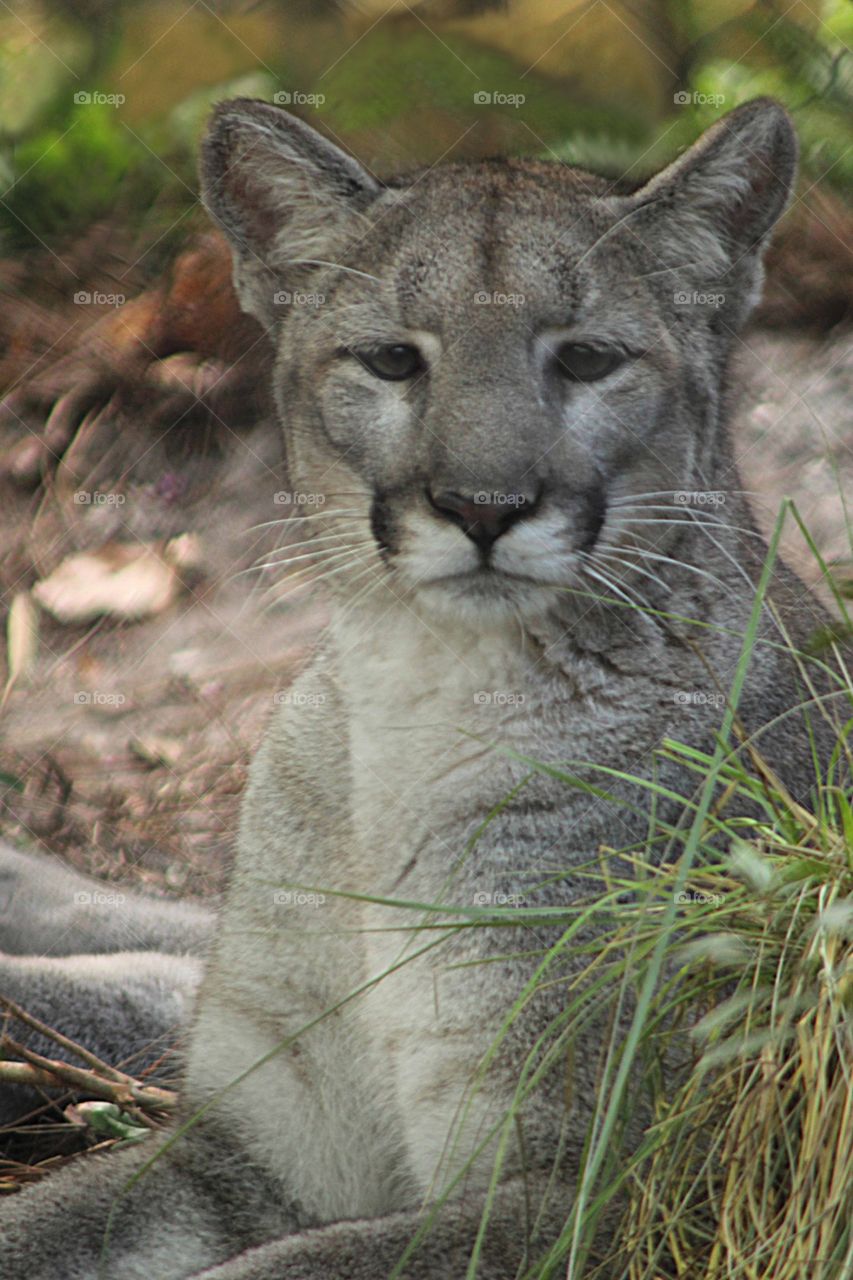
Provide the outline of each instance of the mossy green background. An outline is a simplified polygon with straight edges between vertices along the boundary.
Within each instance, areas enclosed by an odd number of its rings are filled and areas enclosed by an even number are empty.
[[[57,246],[103,217],[157,226],[178,239],[195,223],[195,145],[212,102],[227,95],[302,95],[295,109],[324,127],[380,173],[415,167],[441,158],[520,153],[549,155],[616,174],[643,175],[687,144],[717,115],[749,97],[770,92],[792,109],[801,137],[805,186],[817,180],[847,190],[853,180],[853,149],[850,145],[853,7],[844,0],[808,6],[738,0],[651,0],[620,13],[618,4],[585,10],[568,0],[554,0],[556,18],[543,23],[543,0],[513,0],[508,18],[428,22],[406,15],[379,21],[297,15],[284,0],[233,13],[170,3],[112,5],[91,0],[71,6],[23,0],[14,13],[0,11],[0,235],[5,253],[40,243]],[[79,91],[121,95],[118,106],[75,102]]]

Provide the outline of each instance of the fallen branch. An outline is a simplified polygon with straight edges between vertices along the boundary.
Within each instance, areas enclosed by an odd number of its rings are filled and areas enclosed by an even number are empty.
[[[84,1069],[45,1057],[32,1051],[6,1035],[0,1038],[0,1080],[10,1083],[27,1085],[35,1088],[72,1089],[114,1103],[123,1108],[134,1106],[146,1111],[175,1111],[179,1099],[174,1091],[144,1084],[127,1075],[117,1080],[106,1079],[96,1071]],[[24,1061],[6,1061],[8,1053]]]
[[[14,1018],[59,1045],[85,1062],[92,1068],[110,1079],[118,1081],[127,1081],[130,1077],[101,1059],[83,1046],[32,1015],[10,998],[0,994],[0,1007],[4,1007]]]

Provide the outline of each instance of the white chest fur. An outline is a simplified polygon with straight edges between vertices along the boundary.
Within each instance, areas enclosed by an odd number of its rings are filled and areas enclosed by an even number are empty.
[[[454,901],[453,874],[465,854],[467,837],[529,769],[510,752],[552,762],[566,756],[566,726],[573,716],[586,719],[593,709],[513,626],[491,632],[434,630],[403,608],[385,615],[374,634],[342,627],[336,636],[339,670],[348,705],[354,826],[366,879],[359,891],[382,898],[431,904]],[[477,983],[443,968],[440,951],[429,950],[438,935],[418,928],[430,919],[429,912],[397,910],[385,904],[364,907],[364,942],[370,976],[385,975],[363,1008],[370,1037],[390,1071],[410,1165],[421,1194],[458,1172],[503,1105],[490,1088],[468,1093],[478,1062],[487,1050],[499,1010],[480,1004]],[[477,1184],[488,1179],[492,1156],[487,1152],[467,1176]],[[455,1153],[449,1160],[447,1142],[463,1108],[466,1132],[456,1130]]]
[[[565,749],[565,722],[572,691],[532,647],[515,624],[477,634],[468,629],[438,630],[402,607],[385,615],[372,633],[356,627],[342,628],[338,635],[339,663],[348,706],[355,825],[367,849],[382,844],[381,864],[375,868],[387,885],[405,864],[406,848],[421,836],[424,822],[443,839],[500,800],[519,768],[497,746],[542,759],[556,759]]]

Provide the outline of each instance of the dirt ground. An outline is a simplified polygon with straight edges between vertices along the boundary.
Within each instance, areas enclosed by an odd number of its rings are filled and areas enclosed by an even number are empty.
[[[257,527],[289,516],[279,436],[269,412],[239,429],[193,425],[179,442],[148,419],[144,403],[131,414],[89,414],[72,443],[77,488],[56,478],[36,489],[3,480],[0,519],[2,586],[7,603],[49,575],[74,551],[153,542],[161,559],[168,539],[190,532],[199,540],[193,566],[179,571],[180,589],[172,604],[144,620],[61,623],[41,609],[38,647],[29,676],[16,681],[0,717],[0,831],[17,844],[34,841],[90,872],[164,893],[208,895],[221,890],[233,848],[238,807],[249,761],[275,700],[309,655],[325,616],[323,601],[311,590],[306,577],[275,587],[278,570],[250,571],[268,551],[293,535],[286,526]],[[760,522],[769,528],[784,493],[795,497],[822,552],[835,563],[838,581],[849,590],[853,572],[842,499],[853,478],[853,429],[848,414],[853,367],[850,337],[845,332],[818,339],[758,331],[746,336],[738,356],[744,385],[735,431],[745,488],[755,492]],[[786,541],[789,556],[810,581],[818,579],[818,568],[793,530]],[[0,446],[7,448],[25,433],[15,421],[4,425]],[[81,490],[92,494],[88,502],[74,501]]]
[[[279,528],[254,528],[286,517],[288,508],[275,500],[284,490],[277,431],[269,420],[254,429],[205,445],[176,463],[135,424],[124,424],[126,449],[119,449],[123,480],[103,478],[88,504],[75,503],[52,490],[26,494],[7,484],[0,509],[0,540],[4,546],[3,588],[14,595],[48,574],[72,552],[117,543],[135,545],[169,537],[189,531],[198,537],[199,557],[191,572],[180,571],[180,595],[164,611],[136,622],[108,618],[64,625],[40,609],[38,654],[29,678],[12,689],[0,722],[0,830],[16,844],[35,840],[85,871],[160,891],[206,895],[220,890],[233,847],[237,810],[248,764],[278,692],[289,683],[307,657],[323,619],[323,608],[302,589],[279,605],[270,599],[271,574],[251,567],[283,539]],[[121,492],[124,503],[99,505],[95,495]]]

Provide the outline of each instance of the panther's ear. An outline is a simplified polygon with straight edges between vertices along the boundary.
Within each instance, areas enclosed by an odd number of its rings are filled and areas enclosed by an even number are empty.
[[[762,277],[760,259],[767,237],[789,201],[796,176],[797,142],[791,120],[782,106],[770,98],[759,98],[740,106],[715,123],[686,152],[622,203],[630,205],[628,226],[648,244],[666,267],[679,260],[698,268],[704,280],[730,289],[741,321],[757,297]],[[686,271],[684,283],[692,278]]]
[[[276,319],[276,295],[282,291],[288,268],[315,259],[330,260],[339,244],[358,229],[359,218],[382,188],[357,161],[302,121],[268,102],[237,98],[217,105],[201,148],[200,176],[203,204],[228,237],[234,260],[234,283],[242,307],[269,329]]]

